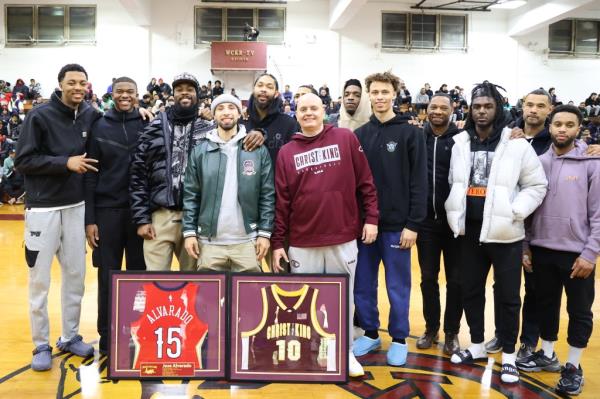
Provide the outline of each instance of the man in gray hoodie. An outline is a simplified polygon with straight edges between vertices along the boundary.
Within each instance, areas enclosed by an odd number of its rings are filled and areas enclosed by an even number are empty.
[[[517,363],[518,368],[524,371],[558,371],[560,367],[554,348],[559,328],[560,310],[563,287],[566,293],[569,318],[568,333],[569,355],[556,388],[558,392],[569,395],[579,394],[583,386],[583,376],[580,359],[592,333],[593,319],[591,308],[594,298],[594,284],[595,264],[600,253],[600,168],[600,157],[586,156],[587,144],[576,139],[583,118],[576,106],[562,105],[555,108],[550,117],[551,148],[540,159],[549,182],[548,192],[542,204],[534,213],[523,256],[523,265],[533,269],[535,281],[538,316],[542,348],[532,356]]]

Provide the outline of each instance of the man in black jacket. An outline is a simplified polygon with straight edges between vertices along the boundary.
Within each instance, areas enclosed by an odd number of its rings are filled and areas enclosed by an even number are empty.
[[[93,265],[98,268],[98,314],[97,327],[100,337],[99,348],[101,353],[106,353],[108,342],[109,310],[109,270],[120,270],[124,252],[127,270],[145,270],[143,251],[143,239],[136,234],[136,227],[132,222],[129,201],[129,168],[132,155],[135,149],[140,131],[144,128],[144,124],[135,104],[138,95],[136,82],[127,77],[121,77],[112,82],[114,109],[110,109],[92,127],[88,143],[88,155],[99,161],[98,172],[88,172],[85,177],[85,192],[86,210],[85,215],[86,235],[89,246],[93,249],[92,258]]]
[[[183,179],[189,156],[193,148],[214,128],[214,124],[198,117],[199,104],[198,100],[200,88],[196,78],[188,73],[183,73],[175,77],[173,84],[175,104],[165,112],[161,112],[144,130],[140,136],[131,164],[130,197],[133,223],[137,226],[137,234],[144,238],[144,256],[147,270],[170,271],[173,254],[178,258],[181,271],[196,270],[195,260],[188,255],[184,248],[182,231],[183,187]],[[262,143],[262,134],[252,131],[244,141],[244,149],[251,150]]]
[[[51,349],[49,345],[49,323],[47,309],[47,298],[50,285],[51,265],[55,254],[60,262],[62,275],[61,299],[62,333],[56,344],[58,348],[76,355],[86,357],[94,353],[93,346],[83,342],[78,332],[85,276],[84,193],[83,174],[89,171],[97,171],[94,165],[97,161],[86,156],[85,144],[92,124],[100,115],[84,101],[87,82],[87,73],[81,65],[69,64],[63,67],[58,75],[60,89],[54,92],[49,102],[33,109],[26,117],[18,144],[15,168],[24,175],[26,192],[25,253],[26,262],[29,267],[29,297],[32,338],[35,346],[32,362],[32,369],[38,371],[50,369],[52,364]]]
[[[175,104],[166,113],[162,111],[154,121],[145,128],[139,138],[137,148],[134,153],[131,166],[130,197],[133,223],[137,226],[137,232],[144,240],[143,246],[145,262],[148,270],[170,271],[173,254],[178,258],[181,271],[195,270],[195,262],[184,249],[181,229],[182,211],[182,198],[183,178],[189,155],[193,147],[213,128],[213,124],[198,117],[198,98],[199,86],[195,77],[187,72],[176,76],[173,82]]]
[[[424,128],[427,151],[428,189],[427,216],[421,226],[417,241],[418,256],[421,273],[421,291],[423,298],[423,314],[426,325],[425,333],[417,340],[417,349],[429,349],[438,339],[441,309],[438,277],[440,269],[440,257],[443,253],[447,286],[443,329],[445,334],[444,353],[450,355],[460,349],[458,339],[462,310],[459,275],[459,263],[458,243],[448,225],[444,204],[450,191],[448,180],[452,147],[454,143],[453,137],[460,131],[450,120],[452,109],[452,100],[447,94],[435,93],[427,107],[428,121]]]
[[[379,236],[373,244],[359,243],[359,250],[354,291],[355,302],[359,324],[365,331],[365,335],[355,341],[353,351],[357,357],[381,347],[381,340],[378,334],[379,314],[377,307],[377,284],[379,265],[382,260],[385,268],[387,290],[390,306],[389,332],[393,340],[387,353],[387,363],[396,367],[405,364],[407,353],[406,337],[409,333],[409,319],[408,315],[411,284],[411,248],[416,242],[418,230],[426,215],[427,187],[427,157],[423,133],[415,126],[408,124],[408,118],[395,114],[392,107],[400,85],[399,78],[389,72],[372,74],[365,80],[373,110],[370,121],[355,131],[369,162],[377,190],[379,205]]]
[[[282,107],[282,100],[278,88],[278,82],[276,78],[270,74],[265,73],[258,77],[254,84],[253,93],[248,102],[248,107],[249,119],[243,122],[248,132],[253,129],[262,130],[266,135],[265,141],[273,162],[275,163],[279,150],[284,144],[288,142],[293,134],[300,131],[300,127],[295,119],[285,114],[281,111]]]

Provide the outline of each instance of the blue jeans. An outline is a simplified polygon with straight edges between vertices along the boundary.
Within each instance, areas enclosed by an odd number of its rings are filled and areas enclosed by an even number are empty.
[[[381,232],[374,243],[367,245],[359,242],[358,249],[358,261],[356,271],[354,290],[355,306],[360,327],[366,330],[377,330],[380,326],[377,300],[379,263],[383,260],[387,291],[390,307],[388,330],[391,338],[404,339],[409,335],[409,308],[411,284],[411,250],[400,249],[400,232]]]

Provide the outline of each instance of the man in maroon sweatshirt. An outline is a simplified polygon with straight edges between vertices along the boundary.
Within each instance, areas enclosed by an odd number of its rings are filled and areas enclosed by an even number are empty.
[[[302,131],[294,135],[290,141],[281,148],[276,163],[275,183],[276,193],[276,212],[274,232],[271,238],[273,250],[273,267],[275,272],[284,271],[279,262],[282,258],[291,264],[291,273],[344,273],[349,275],[349,296],[350,300],[348,317],[349,341],[352,347],[353,286],[357,257],[357,236],[367,244],[372,243],[377,238],[378,208],[376,190],[368,163],[357,138],[350,130],[323,124],[324,111],[321,100],[315,94],[307,94],[301,97],[297,105],[296,115]],[[356,360],[350,346],[349,357],[349,374],[354,377],[364,374],[362,367]],[[289,241],[289,257],[284,248],[286,237]],[[363,220],[357,198],[361,198]]]

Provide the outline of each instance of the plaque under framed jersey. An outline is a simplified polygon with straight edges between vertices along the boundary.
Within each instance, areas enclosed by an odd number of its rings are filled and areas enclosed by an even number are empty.
[[[111,273],[111,323],[110,330],[108,379],[163,379],[224,378],[226,374],[227,276],[223,273],[174,273],[152,272],[119,272]]]
[[[280,275],[232,274],[230,282],[231,303],[230,328],[230,354],[229,375],[231,380],[317,382],[339,383],[348,381],[348,278],[344,275],[314,275],[302,274]]]

